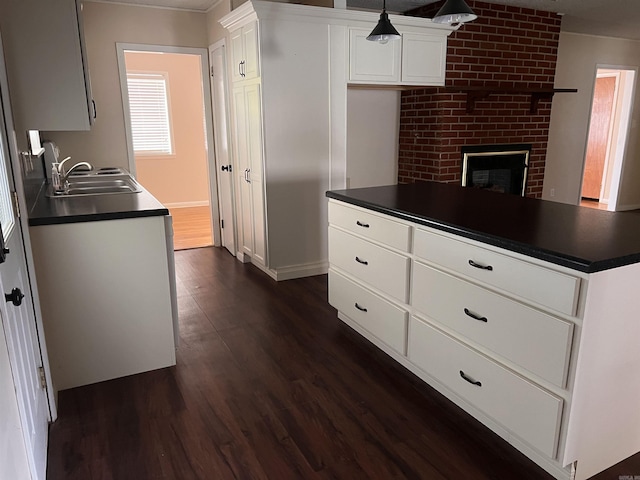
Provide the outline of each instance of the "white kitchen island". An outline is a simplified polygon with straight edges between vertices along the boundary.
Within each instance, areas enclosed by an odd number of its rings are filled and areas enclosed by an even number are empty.
[[[327,192],[329,199],[329,301],[348,325],[501,436],[558,479],[587,478],[640,451],[640,349],[636,346],[640,333],[638,286],[640,273],[640,217],[632,213],[612,213],[444,184],[425,183]]]

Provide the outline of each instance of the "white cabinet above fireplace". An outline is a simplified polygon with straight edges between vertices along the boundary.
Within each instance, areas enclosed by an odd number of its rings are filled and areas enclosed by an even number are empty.
[[[440,86],[445,84],[447,36],[440,34],[405,33],[398,27],[402,35],[401,39],[382,44],[366,40],[371,30],[360,28],[349,28],[349,83],[356,84],[418,85],[433,86]]]

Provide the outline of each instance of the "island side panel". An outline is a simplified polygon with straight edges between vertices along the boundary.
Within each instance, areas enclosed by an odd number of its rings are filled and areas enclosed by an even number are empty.
[[[638,342],[640,335],[638,280],[640,276],[640,264],[634,264],[590,275],[573,392],[573,403],[570,414],[564,461],[564,465],[577,461],[576,480],[584,480],[640,451],[640,410],[638,400],[640,396],[640,348]]]

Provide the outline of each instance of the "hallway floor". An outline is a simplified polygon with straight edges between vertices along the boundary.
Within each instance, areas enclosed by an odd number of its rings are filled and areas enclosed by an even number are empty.
[[[213,245],[211,227],[211,215],[209,206],[198,206],[192,207],[171,208],[170,211],[173,220],[174,240],[174,250],[179,250],[205,247]]]
[[[223,248],[205,248],[175,252],[180,314],[180,343],[177,353],[177,366],[60,392],[58,421],[50,427],[48,480],[147,480],[305,479],[549,480],[550,476],[490,431],[366,342],[337,319],[335,310],[327,304],[326,275],[276,283],[250,264],[241,264]],[[618,480],[618,475],[640,475],[640,458],[600,476],[598,480]]]

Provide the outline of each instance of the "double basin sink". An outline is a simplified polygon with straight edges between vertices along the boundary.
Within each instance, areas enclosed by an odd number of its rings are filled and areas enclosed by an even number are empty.
[[[132,194],[142,192],[140,185],[136,181],[126,170],[115,167],[106,167],[96,170],[78,170],[72,173],[68,178],[69,188],[64,192],[54,192],[51,185],[48,188],[46,195],[51,198],[63,198],[93,195],[116,194]]]

